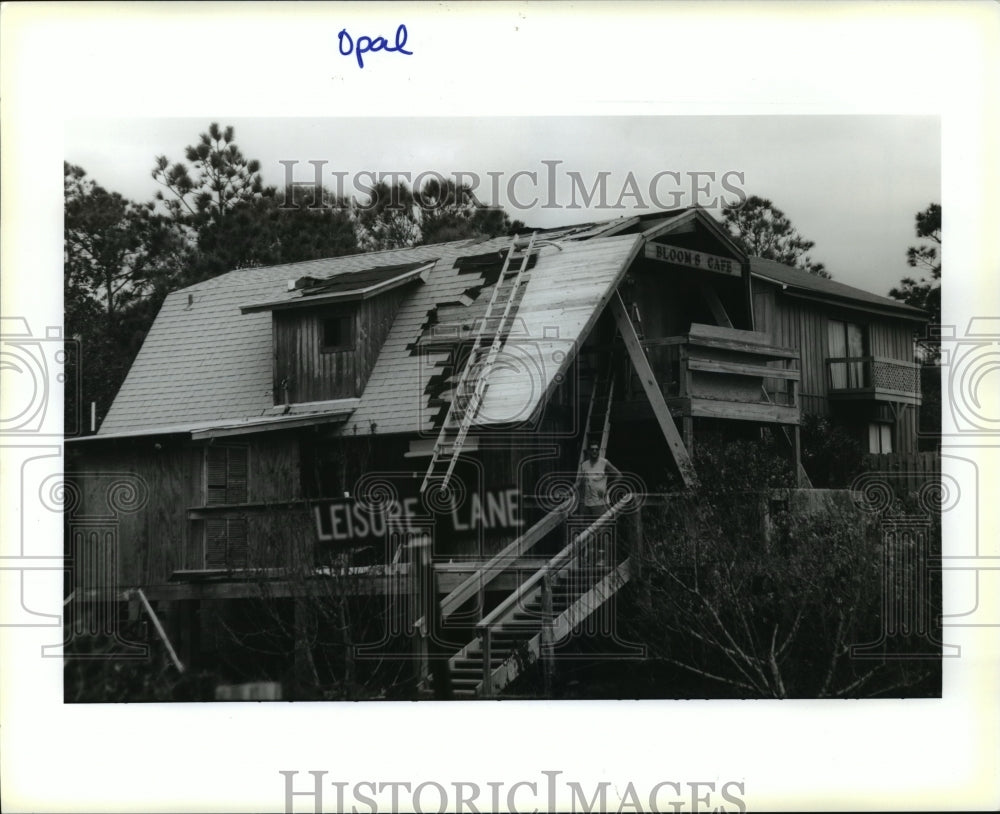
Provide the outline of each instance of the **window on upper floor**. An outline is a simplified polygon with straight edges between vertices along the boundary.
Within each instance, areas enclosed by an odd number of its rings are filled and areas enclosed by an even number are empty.
[[[324,317],[321,324],[320,350],[324,353],[342,352],[354,349],[354,323],[353,314],[343,314]]]
[[[248,502],[248,448],[243,446],[213,446],[205,448],[205,506],[214,506],[244,503]]]
[[[205,536],[204,547],[206,568],[243,568],[247,566],[248,554],[247,531],[247,521],[242,518],[211,518],[204,521]]]
[[[204,505],[220,507],[248,503],[249,449],[245,446],[212,445],[205,448],[204,471]],[[247,522],[245,518],[224,515],[220,512],[218,516],[209,516],[201,522],[203,532],[204,562],[206,568],[223,568],[246,567],[248,550],[247,539]]]
[[[861,324],[830,319],[828,323],[828,349],[827,358],[833,360],[840,359],[844,361],[830,363],[830,384],[833,389],[859,389],[865,387],[864,375],[865,365],[863,360],[866,350],[866,327]]]

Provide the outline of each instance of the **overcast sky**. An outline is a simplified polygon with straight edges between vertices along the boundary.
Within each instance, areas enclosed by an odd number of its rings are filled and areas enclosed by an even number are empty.
[[[325,182],[335,187],[335,172],[344,172],[344,190],[350,194],[370,181],[357,173],[469,173],[467,184],[478,176],[480,200],[505,206],[511,216],[540,227],[615,217],[624,213],[667,206],[714,203],[717,216],[722,203],[736,198],[733,188],[768,198],[787,214],[802,235],[816,243],[810,257],[825,264],[836,280],[883,294],[910,271],[905,262],[906,248],[915,242],[914,214],[941,197],[940,120],[932,116],[835,116],[543,117],[523,118],[217,118],[220,125],[232,124],[244,155],[261,160],[264,183],[281,185],[286,171],[280,161],[297,161],[295,180],[310,180],[314,171],[308,161],[324,161]],[[156,154],[178,161],[212,119],[104,119],[69,120],[65,133],[65,158],[84,167],[97,182],[136,200],[149,200],[158,188],[150,174]],[[605,172],[606,194],[602,209],[596,196],[587,208],[578,189],[574,198],[573,172],[589,191]],[[537,181],[515,172],[536,173]]]

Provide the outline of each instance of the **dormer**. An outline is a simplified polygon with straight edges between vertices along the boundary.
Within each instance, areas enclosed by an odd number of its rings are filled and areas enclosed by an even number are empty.
[[[278,300],[241,307],[243,313],[272,311],[274,405],[321,402],[360,397],[399,308],[412,286],[422,284],[436,260],[390,266],[379,266],[323,278],[306,276],[288,280],[286,295]]]

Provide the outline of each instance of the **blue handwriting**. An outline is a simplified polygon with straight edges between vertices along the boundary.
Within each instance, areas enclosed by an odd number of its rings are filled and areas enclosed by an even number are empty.
[[[386,39],[380,35],[374,38],[362,35],[355,41],[345,28],[340,31],[338,37],[338,44],[340,55],[349,56],[354,52],[359,68],[364,69],[364,54],[382,51],[399,53],[405,55],[412,55],[413,52],[405,49],[408,34],[405,24],[400,24],[395,33],[395,45],[389,45]]]

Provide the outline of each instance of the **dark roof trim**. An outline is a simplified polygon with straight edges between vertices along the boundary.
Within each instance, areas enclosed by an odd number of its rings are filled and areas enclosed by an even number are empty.
[[[918,323],[927,322],[927,316],[910,309],[909,305],[902,307],[907,309],[897,311],[889,307],[882,307],[864,301],[819,294],[800,290],[788,290],[793,287],[783,283],[778,283],[782,288],[782,294],[792,298],[831,305],[851,310],[875,314]]]
[[[851,287],[839,283],[839,287],[846,290],[842,292],[825,291],[778,278],[760,270],[752,270],[751,276],[779,287],[783,294],[807,300],[827,303],[853,309],[860,310],[921,322],[926,321],[928,317],[925,312],[912,306],[870,293],[861,289],[857,289],[857,296],[853,295]],[[796,269],[788,269],[792,271],[801,271]]]
[[[204,429],[192,431],[192,439],[195,440],[251,434],[270,431],[297,428],[346,421],[359,403],[361,399],[351,399],[352,404],[337,412],[309,415],[285,415],[268,419],[234,422]]]
[[[63,441],[67,444],[75,444],[122,440],[140,438],[151,438],[159,436],[185,435],[189,436],[193,429],[189,426],[173,425],[168,426],[148,428],[112,433],[99,433],[81,437],[67,438]]]
[[[269,302],[240,306],[240,312],[245,314],[263,311],[271,311],[284,310],[336,303],[365,300],[401,286],[417,281],[426,282],[429,271],[438,260],[437,259],[415,264],[410,268],[390,278],[367,286],[326,293],[308,294],[304,293],[299,296]],[[331,283],[336,280],[335,276],[321,282]]]
[[[346,421],[360,403],[359,397],[325,402],[319,402],[290,405],[288,414],[282,413],[283,407],[271,408],[266,415],[237,421],[203,423],[191,426],[165,426],[118,433],[97,434],[78,438],[67,438],[65,443],[108,441],[176,435],[188,436],[193,440],[253,433]],[[311,407],[315,409],[321,405],[324,412],[303,412]]]

